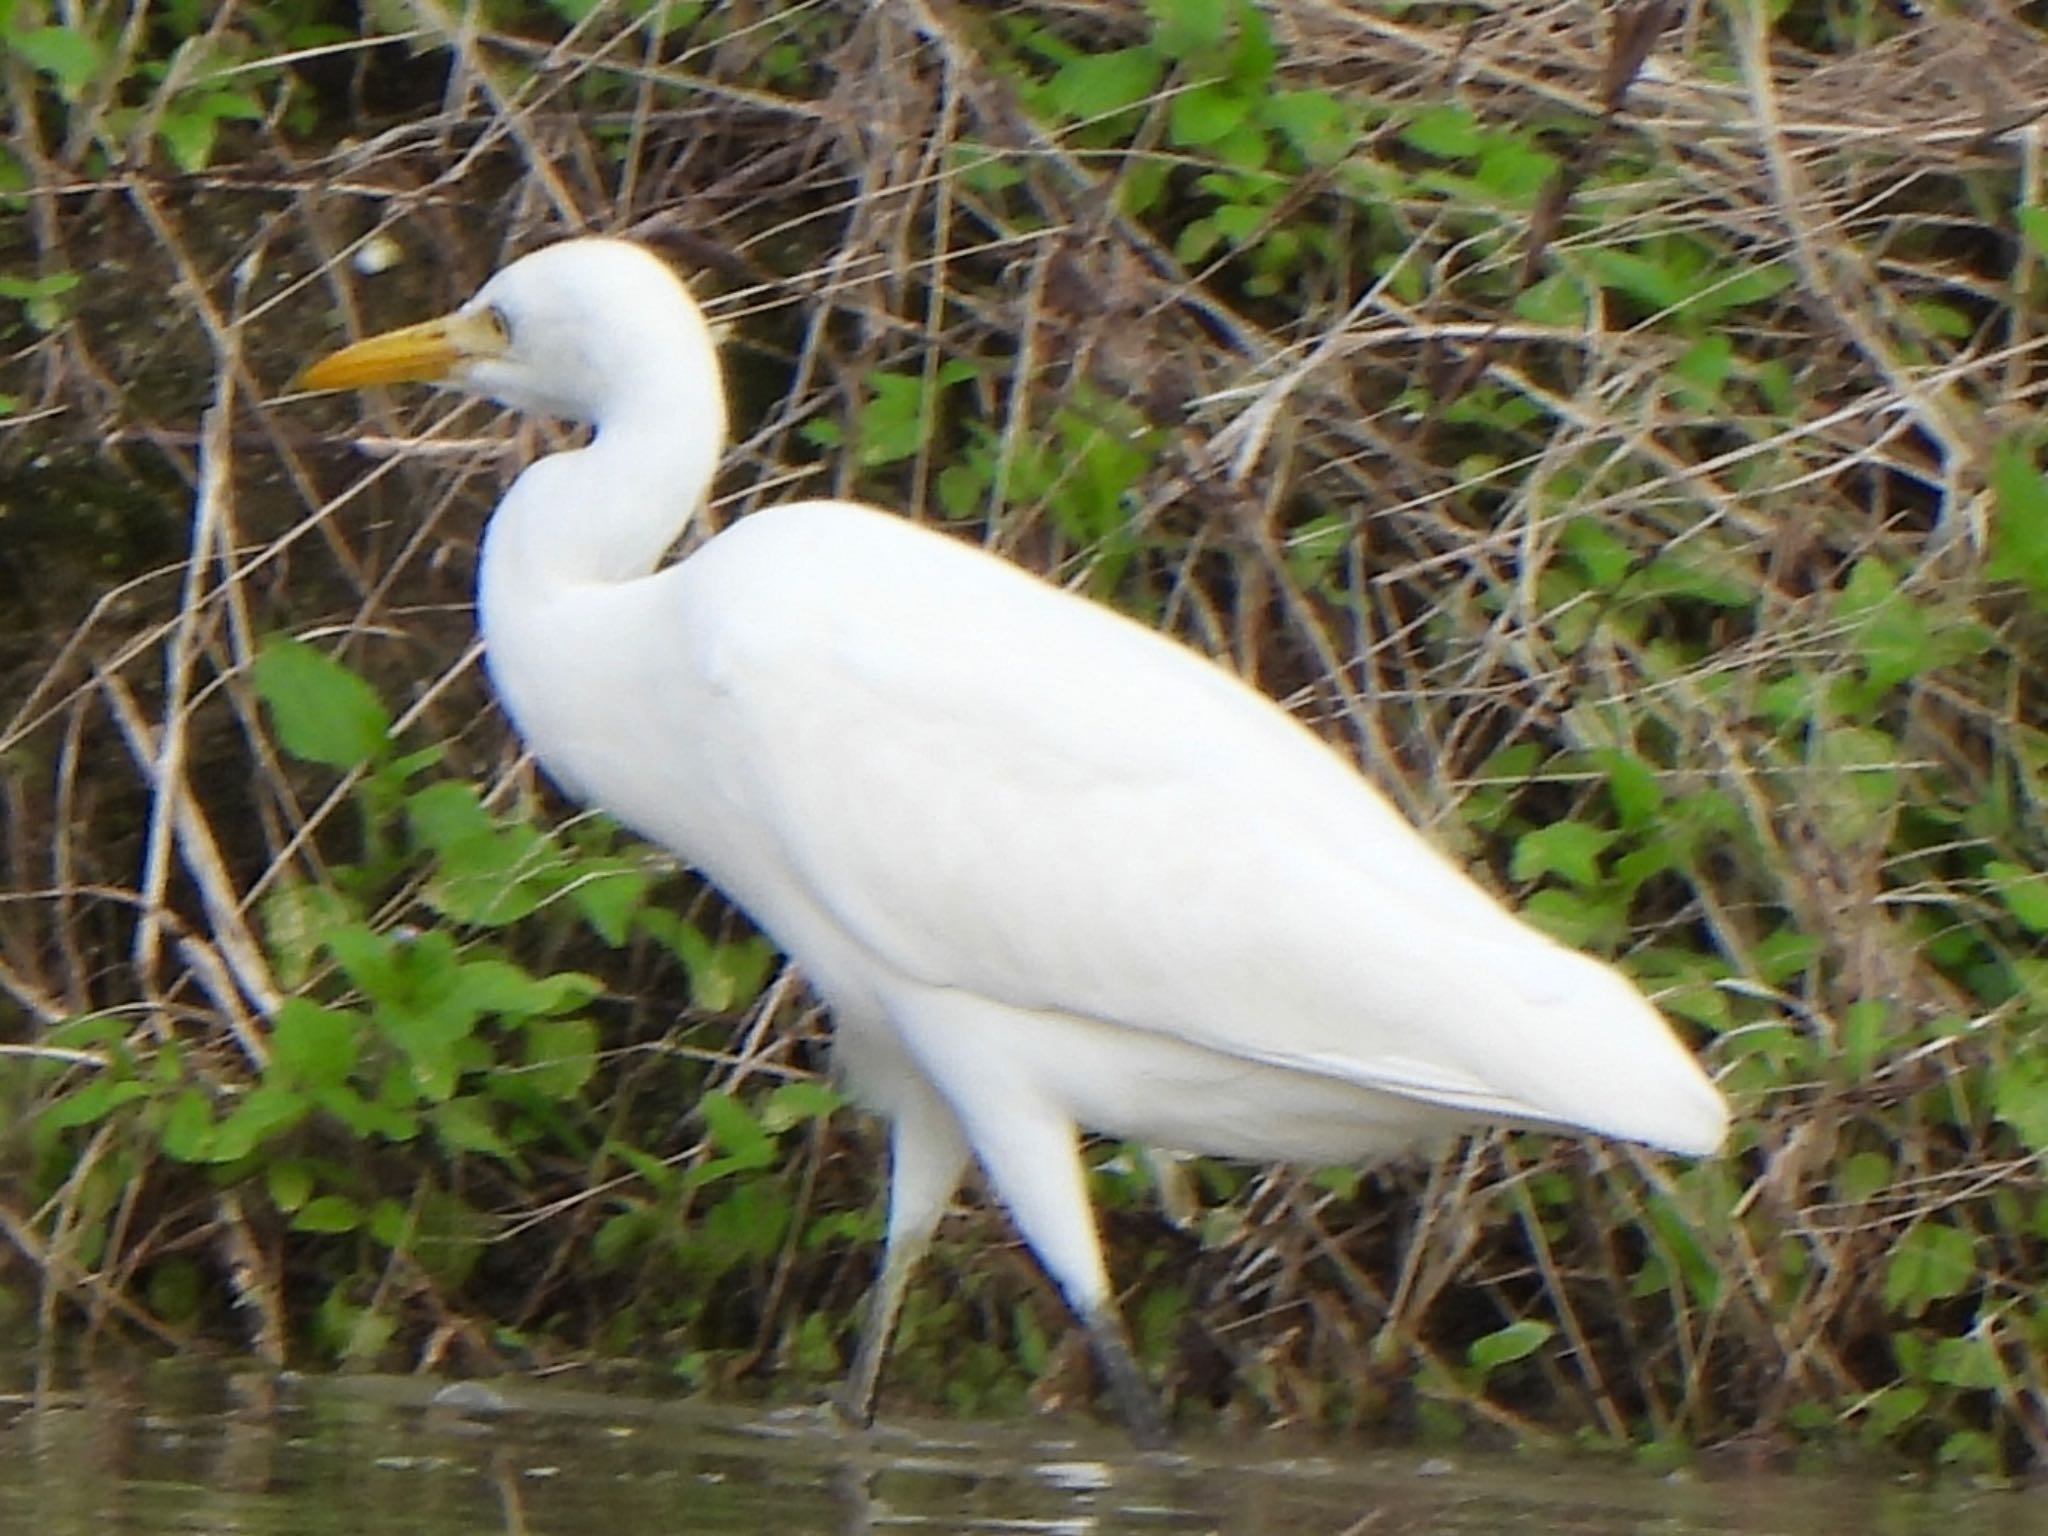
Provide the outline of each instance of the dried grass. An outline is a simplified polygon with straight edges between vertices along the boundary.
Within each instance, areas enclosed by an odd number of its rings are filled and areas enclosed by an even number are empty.
[[[1894,867],[1881,820],[1844,835],[1841,765],[1792,755],[1753,724],[1758,690],[1793,672],[1824,680],[1851,663],[1831,595],[1852,562],[1873,554],[2003,627],[1995,596],[1976,593],[1990,447],[2039,406],[2043,340],[1961,207],[1989,182],[2041,203],[2048,50],[2022,7],[1931,11],[1848,55],[1801,51],[1746,7],[1672,6],[1675,29],[1632,71],[1609,8],[1577,3],[1408,8],[1295,0],[1270,10],[1287,80],[1421,107],[1455,98],[1494,122],[1599,117],[1655,170],[1626,184],[1588,178],[1526,250],[1465,241],[1429,200],[1386,207],[1428,296],[1341,266],[1284,302],[1249,302],[1226,263],[1188,271],[1113,199],[1121,162],[1031,118],[985,44],[993,7],[817,3],[733,6],[715,42],[663,42],[606,6],[552,41],[494,33],[469,11],[422,3],[413,34],[321,49],[326,99],[421,89],[445,61],[439,106],[309,149],[279,122],[252,127],[209,174],[81,173],[82,145],[21,113],[11,143],[34,179],[1,265],[88,274],[76,316],[46,337],[15,336],[0,462],[27,494],[81,460],[142,487],[22,587],[79,595],[76,625],[13,638],[1,758],[0,1024],[21,1054],[60,1019],[116,1013],[143,1053],[174,1039],[226,1090],[261,1066],[278,983],[256,931],[255,904],[282,877],[316,880],[349,839],[348,785],[316,785],[281,762],[245,679],[255,639],[279,627],[317,638],[405,699],[406,724],[507,798],[540,792],[482,693],[466,602],[477,532],[496,490],[549,434],[441,401],[308,402],[278,394],[297,363],[328,340],[453,304],[512,254],[572,230],[629,233],[675,256],[730,334],[741,433],[700,534],[794,495],[875,495],[929,519],[942,443],[881,488],[804,439],[808,422],[855,420],[870,375],[980,359],[980,403],[1019,443],[1084,386],[1139,405],[1168,441],[1136,514],[1151,540],[1116,595],[1256,680],[1355,753],[1405,809],[1478,860],[1499,855],[1459,817],[1503,746],[1589,747],[1651,731],[1677,742],[1668,793],[1718,789],[1744,810],[1725,884],[1697,881],[1636,936],[1646,946],[1707,937],[1748,978],[1756,947],[1789,920],[1820,952],[1792,989],[1752,986],[1795,1030],[1837,1043],[1850,1003],[1885,998],[1900,1022],[1979,1011],[1904,921],[1932,906],[1976,922],[1985,898]],[[1992,1020],[1941,1043],[1883,1053],[1869,1082],[1780,1084],[1741,1099],[1742,1151],[1704,1185],[1627,1151],[1483,1142],[1343,1200],[1269,1172],[1230,1204],[1237,1231],[1194,1263],[1197,1327],[1268,1416],[1359,1413],[1419,1368],[1453,1392],[1460,1342],[1544,1298],[1567,1343],[1525,1395],[1543,1421],[1701,1435],[1870,1387],[1874,1272],[1902,1230],[1943,1206],[2041,1186],[2038,1163],[1928,1144],[1920,1182],[1843,1202],[1831,1182],[1849,1130],[1973,1058]],[[1471,298],[1474,264],[1542,269],[1541,249],[1699,230],[1797,273],[1749,341],[1789,366],[1791,409],[1771,423],[1693,420],[1668,389],[1674,333],[1638,318],[1565,331]],[[137,1267],[166,1251],[207,1252],[236,1276],[256,1348],[282,1356],[288,1304],[276,1245],[231,1198],[142,1212],[91,1259],[65,1249],[102,1148],[39,1209],[0,1202],[0,1223],[45,1295],[164,1334],[135,1296]],[[1675,546],[1760,574],[1764,601],[1686,670],[1614,636],[1566,647],[1544,581],[1568,518],[1595,516],[1641,560]],[[1900,793],[1981,799],[2041,704],[1960,668],[1918,684],[1897,730]],[[1724,1282],[1718,1301],[1642,1338],[1621,1306],[1634,1262],[1594,1220],[1633,1228],[1653,1192],[1696,1209]],[[1518,456],[1468,464],[1446,424],[1403,400],[1423,382],[1498,390],[1541,406]],[[676,977],[643,953],[611,962],[623,1070],[658,1070],[674,1037]],[[801,1070],[816,1028],[787,977],[739,1025],[721,1073]],[[575,1266],[597,1197],[555,1187],[512,1216],[551,1235],[527,1313]],[[1091,557],[1029,506],[988,525],[988,544],[1057,580],[1087,583]],[[1344,601],[1302,583],[1290,556],[1308,509],[1346,517]],[[1015,7],[1096,46],[1142,34],[1136,3]],[[864,1258],[788,1288],[791,1251],[760,1323],[765,1352],[794,1307],[858,1289]],[[762,87],[761,52],[795,30],[815,40],[816,91]],[[1309,177],[1286,216],[1326,219],[1346,250],[1359,210]],[[1528,1194],[1533,1178],[1572,1180],[1598,1217],[1567,1231]],[[868,1187],[838,1131],[811,1153],[832,1198]],[[144,548],[88,606],[97,530]],[[997,207],[958,168],[985,153],[1022,171]],[[1819,1281],[1792,1284],[1771,1230],[1796,1235]],[[1510,785],[1569,815],[1586,784]],[[1929,299],[1980,319],[1961,337],[1929,325]],[[174,532],[160,466],[189,487],[190,518]],[[389,239],[405,259],[375,278],[357,260]],[[439,1314],[431,1286],[394,1272],[390,1287]],[[1475,1410],[1527,1431],[1514,1406],[1474,1395]],[[1042,1294],[1019,1265],[993,1294]],[[2016,1348],[2014,1370],[2040,1390],[2040,1358]],[[1544,485],[1570,465],[1581,482],[1562,502]],[[1357,153],[1399,161],[1391,132]]]

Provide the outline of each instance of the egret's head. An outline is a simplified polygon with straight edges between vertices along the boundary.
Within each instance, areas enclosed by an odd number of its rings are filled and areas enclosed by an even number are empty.
[[[298,383],[308,389],[346,388],[404,381],[428,382],[487,396],[516,409],[586,421],[602,420],[623,404],[649,399],[659,380],[671,394],[677,385],[703,380],[714,395],[721,395],[712,344],[702,316],[671,268],[647,250],[628,241],[578,237],[524,256],[496,274],[466,303],[449,315],[366,339],[321,359],[303,373]]]

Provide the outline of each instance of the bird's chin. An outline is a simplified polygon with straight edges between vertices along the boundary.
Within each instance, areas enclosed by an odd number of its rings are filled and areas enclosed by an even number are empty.
[[[443,381],[444,386],[489,399],[513,411],[568,420],[583,420],[587,409],[562,393],[535,386],[535,381],[518,370],[487,360],[468,362]]]

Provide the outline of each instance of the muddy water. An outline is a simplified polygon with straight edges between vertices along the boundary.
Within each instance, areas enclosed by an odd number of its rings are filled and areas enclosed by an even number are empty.
[[[1240,1443],[1190,1442],[1175,1457],[1136,1457],[1114,1433],[1076,1424],[987,1426],[895,1425],[868,1436],[846,1436],[809,1413],[751,1413],[513,1383],[449,1395],[422,1380],[318,1379],[152,1367],[54,1392],[0,1395],[0,1533],[60,1536],[235,1532],[258,1536],[403,1536],[503,1532],[526,1536],[846,1532],[902,1526],[1087,1536],[1257,1533],[1261,1536],[1341,1536],[1420,1532],[1598,1536],[1710,1532],[1829,1536],[2017,1536],[2048,1531],[2048,1496],[1830,1476],[1655,1477],[1612,1461],[1349,1450],[1265,1435]]]

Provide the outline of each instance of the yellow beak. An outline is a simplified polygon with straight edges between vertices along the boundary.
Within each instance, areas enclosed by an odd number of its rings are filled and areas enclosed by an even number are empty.
[[[506,347],[502,326],[488,310],[465,313],[459,312],[373,336],[342,348],[314,362],[299,375],[295,387],[310,390],[328,390],[404,382],[434,382],[446,379],[458,366],[473,359],[501,355]]]

